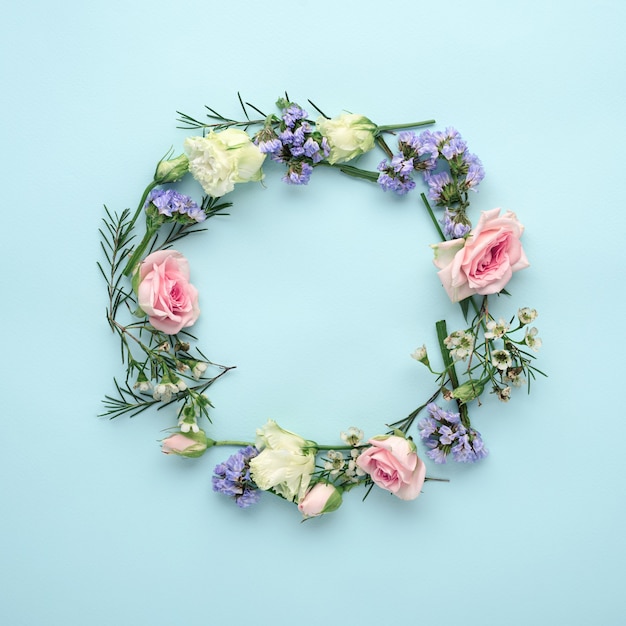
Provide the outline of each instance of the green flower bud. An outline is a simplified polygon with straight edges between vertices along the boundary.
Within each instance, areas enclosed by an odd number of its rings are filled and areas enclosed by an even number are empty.
[[[488,379],[477,381],[471,379],[456,388],[451,392],[451,398],[457,399],[460,403],[465,404],[475,399],[481,395],[484,389],[484,387]]]
[[[161,160],[158,164],[155,172],[154,179],[155,183],[160,185],[161,184],[172,183],[179,180],[188,172],[189,164],[188,158],[184,153],[175,158],[168,160]]]
[[[377,125],[363,115],[347,113],[343,113],[332,119],[321,117],[316,121],[316,128],[327,140],[330,147],[330,154],[327,160],[331,164],[347,162],[369,151],[374,148]]]

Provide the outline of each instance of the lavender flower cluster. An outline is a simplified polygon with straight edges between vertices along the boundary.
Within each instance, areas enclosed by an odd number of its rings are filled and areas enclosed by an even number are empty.
[[[420,420],[418,424],[419,433],[421,438],[429,449],[426,455],[436,463],[442,464],[446,462],[448,454],[452,453],[453,459],[458,462],[467,463],[473,463],[487,456],[488,452],[484,446],[480,433],[472,428],[467,428],[461,423],[460,414],[446,411],[434,403],[429,403],[427,409],[429,416]]]
[[[233,498],[240,508],[246,508],[258,502],[260,495],[250,476],[249,461],[258,455],[258,450],[252,446],[247,446],[231,456],[224,462],[217,465],[214,470],[214,475],[212,479],[213,490]]]
[[[287,164],[288,169],[282,181],[292,184],[300,185],[308,183],[313,170],[313,166],[329,156],[330,148],[327,139],[314,129],[307,119],[308,113],[298,105],[284,100],[279,100],[278,105],[282,110],[281,122],[278,127],[278,134],[271,123],[267,125],[255,135],[254,142],[262,153],[269,154],[275,162]]]
[[[197,205],[190,197],[182,194],[172,189],[153,189],[148,196],[144,208],[154,205],[159,214],[169,218],[178,217],[188,218],[196,222],[202,222],[206,219],[206,215],[202,208]]]
[[[407,193],[416,186],[411,174],[416,171],[420,171],[429,188],[429,196],[437,205],[449,208],[456,204],[460,204],[460,213],[449,212],[443,222],[445,234],[449,237],[463,237],[471,228],[462,220],[456,219],[458,215],[463,215],[464,203],[463,194],[475,189],[484,177],[484,170],[478,157],[467,150],[467,144],[454,128],[450,127],[443,131],[424,131],[418,135],[409,131],[400,133],[398,140],[399,153],[393,156],[390,162],[383,160],[378,167],[379,173],[378,183],[384,191],[390,190],[400,195]]]

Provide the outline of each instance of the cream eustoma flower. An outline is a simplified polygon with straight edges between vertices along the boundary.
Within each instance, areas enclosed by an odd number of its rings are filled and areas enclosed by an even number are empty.
[[[308,488],[315,465],[316,448],[314,442],[309,442],[297,435],[281,428],[273,420],[269,420],[261,429],[257,429],[256,446],[261,451],[258,455],[250,460],[250,466],[251,476],[256,485],[263,490],[271,489],[279,495],[290,501],[299,502],[304,496]]]
[[[184,147],[189,159],[189,170],[193,176],[201,185],[207,194],[216,198],[220,197],[233,190],[235,183],[239,183],[262,180],[263,174],[261,169],[265,156],[251,140],[245,132],[238,129],[230,128],[218,133],[212,131],[205,137],[190,137],[185,140]]]
[[[319,131],[327,140],[331,150],[327,161],[332,164],[348,161],[372,149],[375,144],[375,133],[377,126],[370,120],[362,115],[343,113],[337,117],[331,119],[320,117],[316,122],[316,126]]]

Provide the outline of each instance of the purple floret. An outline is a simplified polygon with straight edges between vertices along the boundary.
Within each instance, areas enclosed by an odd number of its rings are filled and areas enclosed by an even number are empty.
[[[479,432],[472,428],[467,428],[460,422],[460,414],[446,411],[433,402],[426,407],[429,415],[418,422],[419,435],[428,449],[427,456],[436,463],[441,464],[445,463],[450,452],[455,462],[468,463],[474,463],[486,457],[488,452],[484,445],[482,438]]]
[[[252,446],[247,446],[231,456],[224,462],[217,465],[214,470],[214,475],[212,479],[213,490],[233,498],[239,507],[245,508],[259,501],[260,494],[250,476],[249,461],[258,454],[258,450]]]

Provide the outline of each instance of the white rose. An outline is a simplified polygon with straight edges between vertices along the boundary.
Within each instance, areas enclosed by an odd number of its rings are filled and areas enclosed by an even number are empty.
[[[331,148],[328,162],[332,164],[348,161],[372,149],[375,144],[375,133],[377,126],[370,119],[358,114],[343,113],[337,117],[330,119],[320,117],[316,122],[317,129],[327,140]]]
[[[315,469],[315,460],[316,450],[313,443],[279,427],[273,420],[269,420],[264,427],[257,430],[256,446],[260,451],[258,455],[250,460],[250,470],[252,479],[259,488],[263,490],[273,489],[276,493],[291,501],[299,502],[306,493],[313,473]]]
[[[244,131],[231,128],[217,133],[212,131],[205,137],[190,137],[185,140],[184,147],[189,159],[189,170],[193,176],[201,185],[207,194],[215,198],[220,197],[233,190],[235,183],[239,183],[262,180],[263,176],[261,169],[265,156],[252,142],[250,138]]]

